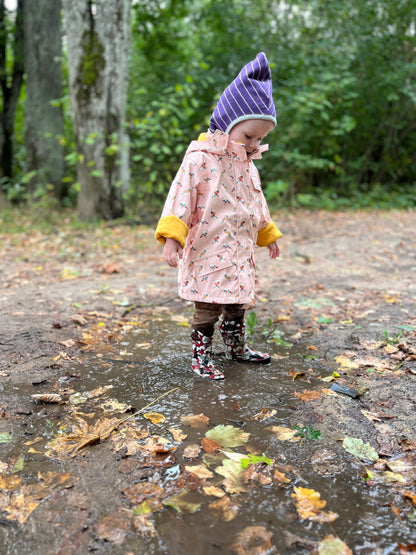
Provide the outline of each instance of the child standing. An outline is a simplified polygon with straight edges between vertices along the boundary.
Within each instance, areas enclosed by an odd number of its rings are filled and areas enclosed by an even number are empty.
[[[155,238],[164,244],[163,259],[171,267],[179,266],[178,287],[180,297],[194,302],[195,308],[192,324],[193,359],[191,368],[199,375],[213,380],[224,379],[224,374],[214,366],[211,355],[214,326],[222,315],[219,329],[226,347],[226,357],[241,362],[270,363],[270,355],[256,352],[247,347],[245,336],[245,306],[254,299],[255,277],[254,246],[268,246],[270,258],[279,257],[279,249],[276,240],[282,235],[271,220],[268,207],[263,194],[258,172],[252,160],[259,158],[268,147],[259,144],[276,125],[276,114],[273,99],[270,67],[265,54],[260,52],[254,60],[247,64],[223,93],[211,117],[209,131],[190,143],[181,166],[173,182],[155,233]]]

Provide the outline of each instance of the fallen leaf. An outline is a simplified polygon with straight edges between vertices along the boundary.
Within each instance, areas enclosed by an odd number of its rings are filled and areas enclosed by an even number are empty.
[[[122,492],[123,496],[125,496],[130,504],[131,505],[136,506],[140,504],[144,501],[153,498],[160,498],[164,491],[160,485],[152,483],[146,482],[141,482],[132,485],[126,488]]]
[[[262,526],[249,526],[237,534],[236,538],[233,543],[228,549],[238,555],[263,555],[261,554],[273,555],[277,554],[277,549],[271,544],[272,533]]]
[[[127,512],[119,510],[119,511],[111,513],[102,518],[95,527],[96,536],[101,539],[116,545],[121,545],[124,541],[131,524],[131,517]]]
[[[353,369],[357,369],[359,368],[359,364],[350,360],[349,358],[344,355],[340,355],[336,357],[335,356],[335,360],[341,367],[346,368]]]
[[[47,393],[43,394],[32,394],[31,397],[34,401],[38,402],[49,403],[56,403],[61,404],[64,402],[62,399],[61,395],[52,393],[47,394]]]
[[[263,408],[260,412],[252,416],[251,419],[256,421],[261,422],[275,415],[277,411],[274,409],[269,409]]]
[[[339,538],[332,535],[327,535],[323,540],[319,542],[318,547],[318,555],[353,555],[352,550],[341,540]]]
[[[379,459],[377,451],[369,444],[364,442],[359,438],[353,438],[346,436],[343,441],[343,448],[348,452],[352,454],[358,458],[362,460],[373,462]]]
[[[185,425],[187,425],[194,428],[199,428],[207,426],[209,422],[209,418],[204,415],[202,413],[198,415],[181,416],[181,422]]]
[[[133,517],[133,525],[135,532],[139,534],[142,538],[155,537],[157,534],[154,523],[147,518],[146,515],[139,515]]]
[[[244,470],[241,466],[241,462],[234,461],[227,458],[222,461],[222,466],[218,466],[215,470],[216,472],[225,478],[222,482],[227,492],[233,494],[242,493],[247,491],[247,487],[245,483],[244,476]]]
[[[187,438],[187,434],[184,434],[181,429],[168,428],[168,430],[172,435],[175,442],[180,443],[185,439]]]
[[[273,480],[274,484],[277,485],[283,485],[289,483],[290,483],[290,479],[287,478],[285,474],[281,472],[277,469],[274,469]]]
[[[215,486],[203,486],[202,488],[205,495],[210,496],[212,496],[220,498],[224,497],[226,494],[222,489]]]
[[[184,458],[188,458],[190,459],[197,458],[199,455],[201,451],[201,447],[199,445],[195,444],[193,445],[188,445],[184,450],[183,454]]]
[[[77,417],[71,426],[72,432],[60,435],[47,444],[45,451],[46,456],[60,460],[66,460],[76,456],[80,451],[89,446],[104,440],[108,438],[119,422],[117,418],[105,419],[98,419],[94,424],[89,424],[84,420]]]
[[[332,523],[338,516],[338,514],[331,512],[325,512],[320,510],[326,506],[326,501],[320,499],[320,493],[314,490],[300,487],[294,487],[294,492],[292,496],[295,500],[295,504],[299,517],[303,520],[308,519],[315,522],[324,523]]]
[[[193,501],[189,493],[186,489],[177,494],[162,500],[162,504],[165,506],[171,507],[181,514],[192,514],[199,510],[201,503]]]
[[[289,370],[288,375],[292,378],[290,379],[295,380],[301,377],[305,376],[305,372],[301,372],[292,370]]]
[[[209,504],[208,507],[209,511],[213,514],[214,517],[219,518],[225,522],[228,522],[232,520],[237,516],[239,509],[238,505],[231,501],[230,496],[225,496]]]
[[[294,395],[299,398],[303,401],[305,402],[309,402],[320,398],[321,396],[321,391],[311,391],[305,390],[301,393],[295,392]]]
[[[230,425],[219,425],[214,428],[208,431],[205,435],[207,438],[218,442],[223,447],[227,447],[231,448],[239,446],[245,444],[249,440],[250,434],[243,431]]]
[[[215,475],[204,465],[194,465],[192,466],[185,466],[185,470],[196,475],[203,480],[211,478]]]
[[[157,425],[159,425],[165,421],[165,416],[159,413],[153,412],[148,412],[147,414],[146,412],[143,416],[154,424]]]
[[[300,441],[301,438],[298,436],[296,437],[298,430],[290,428],[277,426],[272,426],[265,429],[274,433],[276,438],[281,441],[289,441],[293,442]]]
[[[221,444],[217,441],[204,437],[201,441],[201,443],[203,450],[207,453],[218,453],[221,449]]]

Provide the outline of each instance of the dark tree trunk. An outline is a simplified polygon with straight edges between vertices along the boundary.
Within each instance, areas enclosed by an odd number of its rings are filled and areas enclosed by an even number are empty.
[[[28,173],[35,170],[36,174],[31,184],[33,189],[35,183],[43,185],[52,184],[58,198],[62,199],[66,192],[63,186],[64,166],[64,150],[61,143],[64,127],[62,107],[60,101],[62,97],[62,71],[61,62],[62,50],[61,27],[61,0],[26,0],[24,8],[25,51],[26,88],[25,125],[26,160]]]
[[[24,53],[23,12],[24,0],[18,0],[17,5],[14,39],[12,47],[13,53],[13,68],[11,77],[7,73],[6,55],[7,39],[6,10],[5,9],[4,0],[0,0],[0,85],[2,94],[3,106],[3,110],[0,116],[1,120],[0,131],[0,178],[12,178],[13,174],[14,144],[14,126],[16,106],[18,101],[24,73]]]

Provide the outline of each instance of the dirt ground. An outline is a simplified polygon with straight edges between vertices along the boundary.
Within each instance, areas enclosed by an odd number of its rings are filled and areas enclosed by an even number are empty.
[[[324,432],[329,444],[345,436],[358,437],[376,447],[380,456],[393,458],[402,453],[414,454],[416,447],[416,232],[416,211],[330,213],[301,211],[277,213],[275,219],[284,236],[280,241],[281,257],[276,261],[269,259],[266,248],[256,252],[258,293],[254,310],[261,325],[270,320],[281,329],[285,340],[301,345],[329,376],[335,371],[334,381],[316,382],[314,398],[303,397],[298,418]],[[82,360],[88,340],[92,344],[92,331],[104,326],[105,340],[113,345],[118,344],[131,319],[146,315],[163,305],[179,315],[189,312],[189,307],[176,297],[176,272],[163,264],[160,245],[154,242],[152,228],[133,225],[109,225],[89,230],[75,230],[65,223],[47,235],[34,229],[27,233],[1,234],[0,285],[0,407],[4,424],[8,418],[22,417],[34,409],[29,395],[4,397],[1,392],[13,385],[25,386],[36,394],[38,384],[56,384],[74,359]],[[321,391],[334,383],[349,387],[353,394],[325,395]]]

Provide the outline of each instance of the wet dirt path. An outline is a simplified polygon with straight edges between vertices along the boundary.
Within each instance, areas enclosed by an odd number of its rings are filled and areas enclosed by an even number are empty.
[[[16,267],[3,265],[3,279],[0,340],[2,359],[0,453],[2,483],[0,532],[4,555],[39,553],[214,553],[248,553],[256,546],[266,553],[325,553],[325,541],[354,553],[399,553],[399,545],[410,546],[415,542],[415,411],[414,343],[415,329],[414,239],[409,238],[416,219],[413,213],[366,215],[306,215],[286,218],[287,235],[280,266],[271,266],[262,252],[258,254],[259,280],[255,345],[273,353],[272,364],[259,369],[218,360],[227,377],[224,382],[212,384],[193,376],[189,369],[191,307],[175,300],[175,277],[163,267],[145,229],[138,234],[146,254],[138,266],[133,248],[137,234],[122,252],[107,247],[105,263],[119,264],[119,272],[105,273],[86,254],[82,263],[69,252],[63,264],[51,261],[37,250],[21,267],[18,247],[5,249]],[[200,447],[208,431],[230,425],[236,434],[249,434],[247,441],[213,454]],[[250,465],[243,479],[236,464],[223,451],[272,459]],[[344,438],[359,440],[376,451],[377,460],[366,459],[361,451],[347,452]],[[163,415],[164,422],[155,423],[136,412],[167,392],[171,392],[146,409]],[[62,404],[35,403],[30,395],[50,392],[61,395]],[[358,398],[329,391],[335,371],[337,383],[360,393]],[[318,503],[307,514],[298,512],[308,494]],[[66,447],[92,441],[73,456],[63,456]],[[318,438],[281,436],[300,429],[304,435],[319,431]],[[190,425],[183,417],[203,414],[209,420]],[[126,417],[131,419],[106,437],[105,430]],[[76,278],[66,279],[68,272],[77,270]],[[391,238],[380,242],[381,230]],[[69,425],[84,422],[84,430]],[[35,271],[41,262],[47,271]],[[225,495],[207,489],[213,485]],[[217,337],[216,352],[223,348]]]

